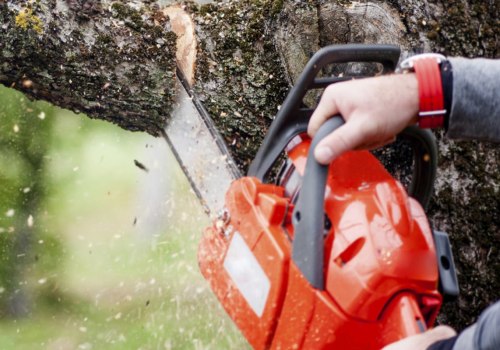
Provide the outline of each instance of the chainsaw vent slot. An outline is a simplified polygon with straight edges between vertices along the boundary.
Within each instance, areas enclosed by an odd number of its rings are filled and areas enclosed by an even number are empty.
[[[362,248],[364,245],[366,240],[364,237],[360,237],[350,244],[339,256],[335,261],[341,268],[343,266],[355,257]]]
[[[291,202],[295,204],[297,200],[302,181],[302,176],[299,174],[294,165],[289,159],[283,166],[282,172],[281,170],[278,180],[278,185],[284,187],[285,191],[285,196],[290,198]]]

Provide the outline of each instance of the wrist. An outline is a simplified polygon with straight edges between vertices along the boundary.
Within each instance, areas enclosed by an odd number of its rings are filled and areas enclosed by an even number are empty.
[[[398,84],[396,90],[398,94],[397,98],[403,98],[403,104],[400,108],[404,109],[405,121],[405,126],[414,125],[418,123],[418,118],[419,106],[420,102],[418,92],[418,82],[416,74],[412,72],[408,72],[407,74],[398,75],[394,76],[401,80],[401,84]]]

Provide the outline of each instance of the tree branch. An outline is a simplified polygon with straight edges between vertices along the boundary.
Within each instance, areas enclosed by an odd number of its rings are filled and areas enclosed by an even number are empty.
[[[35,2],[13,0],[0,3],[0,19],[2,26],[0,37],[0,83],[21,90],[34,99],[44,99],[61,107],[84,113],[93,118],[98,118],[113,122],[126,129],[146,131],[157,136],[165,125],[173,100],[173,82],[175,71],[175,34],[171,33],[168,19],[152,7],[144,5],[135,9],[118,1],[111,3],[105,1],[91,2],[72,0],[43,0]]]

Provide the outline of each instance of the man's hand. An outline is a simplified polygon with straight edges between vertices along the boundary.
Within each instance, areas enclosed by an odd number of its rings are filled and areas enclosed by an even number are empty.
[[[414,74],[402,74],[400,75],[383,76],[350,81],[331,85],[325,89],[320,102],[313,114],[308,125],[308,133],[312,137],[323,122],[334,115],[339,114],[344,118],[345,124],[321,141],[315,149],[315,157],[319,163],[327,164],[346,151],[356,149],[373,149],[392,142],[397,134],[407,126],[416,123],[419,106],[418,85],[417,80]]]

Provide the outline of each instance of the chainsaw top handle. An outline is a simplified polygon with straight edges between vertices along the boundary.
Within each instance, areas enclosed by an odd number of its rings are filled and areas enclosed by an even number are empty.
[[[383,66],[382,75],[394,71],[399,58],[400,51],[399,47],[391,45],[378,45],[350,44],[348,45],[333,45],[322,48],[309,61],[297,81],[296,85],[292,88],[266,135],[263,142],[249,168],[248,176],[254,176],[263,182],[272,169],[276,161],[287,145],[295,136],[306,132],[308,123],[314,109],[303,106],[303,99],[308,91],[314,89],[323,89],[333,83],[349,80],[353,78],[348,76],[340,77],[316,77],[321,69],[332,63],[365,62],[379,63]],[[430,131],[411,126],[398,135],[398,139],[409,142],[413,149],[414,164],[412,180],[408,190],[409,194],[420,202],[422,206],[426,209],[432,194],[437,164],[437,145],[433,135]]]
[[[268,174],[284,148],[293,137],[306,131],[308,122],[315,109],[304,107],[303,101],[304,97],[309,90],[326,88],[330,84],[353,79],[349,76],[339,77],[317,77],[318,73],[328,65],[353,62],[370,62],[382,64],[382,75],[394,71],[398,61],[400,53],[399,47],[391,45],[378,45],[350,44],[348,45],[332,45],[320,49],[309,61],[285,100],[269,129],[260,148],[249,169],[248,175],[256,177],[262,181]]]

